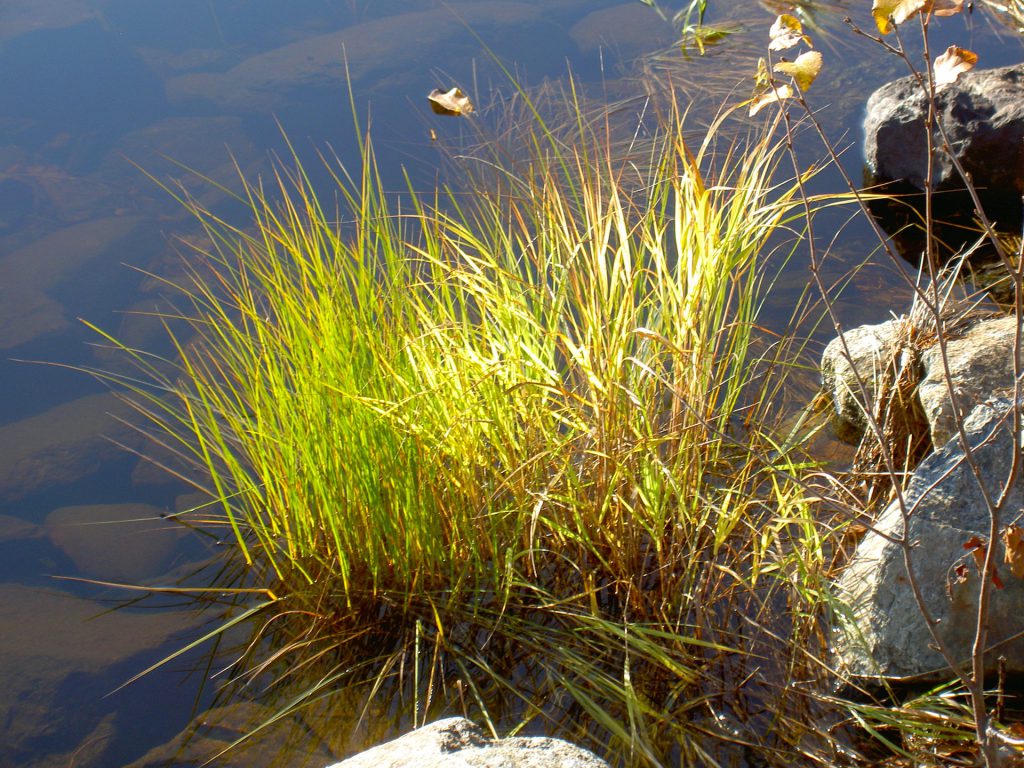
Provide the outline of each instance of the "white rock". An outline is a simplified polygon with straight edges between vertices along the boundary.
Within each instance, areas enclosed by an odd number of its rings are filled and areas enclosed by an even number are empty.
[[[893,355],[901,321],[892,320],[882,324],[863,326],[844,332],[845,347],[840,339],[831,340],[823,353],[821,368],[823,387],[833,401],[833,425],[839,438],[852,444],[860,441],[867,427],[864,409],[874,407],[872,402],[880,376]],[[1013,356],[1016,322],[1012,316],[980,320],[948,336],[946,354],[951,382],[963,417],[977,405],[993,395],[1007,394],[1013,385]],[[916,393],[928,423],[933,446],[943,446],[955,433],[955,420],[946,379],[946,367],[940,347],[934,344],[921,352],[922,377]],[[868,396],[866,404],[854,374],[860,375]]]
[[[334,765],[330,768],[608,768],[606,763],[587,750],[558,739],[541,737],[521,737],[496,740],[489,739],[478,726],[463,718],[455,717],[434,722],[390,742],[380,745]]]

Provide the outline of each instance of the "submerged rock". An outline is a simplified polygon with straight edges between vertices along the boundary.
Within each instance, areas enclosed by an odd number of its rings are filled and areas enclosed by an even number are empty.
[[[133,445],[141,443],[139,434],[111,416],[130,419],[135,412],[133,408],[109,392],[81,398],[32,417],[0,427],[0,502],[8,502],[20,499],[35,491],[71,483],[97,472],[108,462],[124,455],[123,450],[111,440]]]
[[[992,197],[1010,196],[1004,201],[1020,210],[1020,197],[1024,190],[1024,63],[992,70],[976,70],[963,74],[955,83],[937,90],[937,114],[948,135],[953,150],[977,187]],[[923,191],[928,172],[927,142],[924,128],[927,111],[926,96],[912,76],[887,83],[869,98],[864,126],[866,163],[870,172],[880,181],[903,181]],[[949,157],[944,152],[936,152],[932,179],[937,190],[961,189],[963,185]]]
[[[29,289],[21,289],[17,286],[0,284],[0,350],[14,348],[49,334],[59,332],[68,328],[70,324],[62,304],[41,291]]]
[[[54,587],[35,589],[14,583],[0,583],[0,669],[0,721],[3,725],[3,738],[0,742],[0,766],[110,765],[95,753],[107,746],[105,741],[87,741],[100,734],[110,739],[110,723],[98,703],[127,678],[127,673],[113,671],[126,661],[162,645],[177,633],[198,626],[197,615],[187,611],[135,612],[110,610],[110,604],[91,601],[57,591]],[[81,745],[73,754],[66,754],[78,740]]]
[[[63,287],[85,274],[95,275],[106,266],[119,266],[123,253],[120,249],[127,249],[140,231],[141,218],[133,217],[109,217],[60,229],[0,259],[0,349],[9,349],[68,327],[69,308],[52,296]],[[82,290],[75,294],[76,299],[87,300],[89,292]]]
[[[94,271],[104,259],[120,261],[125,256],[121,249],[126,248],[144,223],[141,218],[128,216],[122,217],[113,216],[81,223],[58,230],[11,254],[0,259],[0,284],[16,285],[23,289],[50,290],[77,278],[87,270]]]
[[[910,513],[907,532],[898,502],[890,503],[863,539],[835,586],[838,597],[851,607],[851,621],[836,630],[835,648],[840,665],[848,675],[867,677],[938,679],[948,675],[945,661],[935,645],[913,593],[900,546],[891,540],[906,537],[912,544],[912,571],[925,605],[937,622],[935,630],[958,660],[969,659],[975,630],[979,573],[966,543],[973,537],[988,538],[989,514],[980,485],[955,438],[924,460],[914,472],[905,496]],[[1003,399],[978,405],[964,423],[979,473],[991,498],[997,498],[1009,472],[1015,450],[1007,414],[1011,401]],[[988,657],[994,666],[997,655],[1006,657],[1006,673],[1024,674],[1024,637],[1008,640],[1024,630],[1024,580],[1013,577],[1005,566],[997,566],[1004,588],[990,590],[989,645],[1007,641]],[[1018,477],[1003,507],[1003,524],[1010,523],[1024,506],[1024,482]],[[1004,546],[998,542],[995,562],[1003,563]]]
[[[5,2],[4,7],[3,24],[0,24],[0,43],[7,42],[27,33],[69,27],[94,19],[98,16],[98,12],[90,8],[89,3],[82,0],[48,0],[44,3],[36,2],[32,0],[21,0],[21,2]]]
[[[144,504],[98,504],[57,508],[47,516],[44,527],[51,541],[71,559],[83,576],[124,583],[137,583],[161,574],[169,562],[178,541],[187,531],[185,527],[163,518],[163,510]]]
[[[480,728],[465,718],[455,717],[434,722],[390,742],[378,746],[335,765],[330,768],[464,768],[469,765],[475,768],[607,768],[608,764],[587,750],[559,739],[539,737],[523,737],[494,740],[486,736]]]
[[[670,23],[648,8],[634,1],[604,9],[593,11],[571,27],[569,34],[581,51],[592,51],[605,47],[621,54],[635,54],[649,51],[659,46],[672,44],[676,37],[675,31]]]
[[[262,111],[282,107],[296,88],[329,87],[343,95],[347,78],[359,82],[411,67],[411,63],[427,60],[464,37],[467,26],[480,34],[497,27],[506,35],[517,25],[534,22],[542,15],[543,7],[526,3],[495,0],[491,2],[477,2],[460,8],[457,14],[446,8],[431,9],[363,22],[332,33],[312,37],[251,57],[224,73],[192,73],[168,81],[169,95],[175,99],[203,99],[240,109]]]
[[[183,732],[165,744],[154,748],[124,768],[165,768],[172,765],[178,768],[198,768],[213,764],[221,768],[274,768],[281,765],[290,768],[320,768],[333,757],[328,750],[313,743],[309,730],[298,716],[281,718],[275,709],[250,702],[241,702],[216,707],[200,714]],[[236,741],[245,738],[242,742],[233,747]]]

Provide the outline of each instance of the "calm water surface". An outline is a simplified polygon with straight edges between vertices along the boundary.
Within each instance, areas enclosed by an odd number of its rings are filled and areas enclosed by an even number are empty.
[[[216,673],[196,651],[120,690],[134,674],[202,633],[203,617],[172,599],[123,605],[130,593],[94,583],[169,584],[181,581],[217,551],[215,540],[166,524],[159,516],[191,505],[188,490],[114,445],[141,446],[133,432],[118,421],[132,415],[106,388],[74,370],[25,360],[115,369],[121,364],[77,318],[88,318],[133,346],[161,351],[161,325],[149,314],[167,308],[156,276],[175,273],[174,238],[195,236],[194,224],[145,173],[186,183],[206,206],[244,223],[228,194],[181,171],[180,163],[234,188],[239,167],[251,179],[267,168],[268,153],[284,149],[278,120],[304,156],[330,145],[343,159],[352,152],[353,128],[345,82],[345,57],[358,109],[372,116],[374,136],[387,174],[406,166],[418,182],[431,183],[441,162],[429,132],[455,137],[462,124],[431,115],[423,96],[434,87],[460,85],[482,102],[507,84],[480,41],[531,84],[564,77],[568,65],[593,92],[629,93],[640,70],[629,62],[667,49],[674,31],[635,0],[197,0],[0,0],[0,686],[0,766],[188,765],[266,714],[257,704],[218,705]],[[873,87],[900,73],[898,64],[871,53],[836,22],[847,11],[867,25],[866,11],[846,2],[818,14],[827,69],[815,88],[837,142],[856,143],[863,100]],[[711,2],[713,15],[753,23],[703,58],[685,61],[676,49],[671,67],[683,100],[712,106],[752,70],[777,4]],[[839,306],[849,322],[881,320],[900,300],[881,264],[864,271]],[[991,66],[1021,59],[1020,42],[977,15],[968,30],[959,19],[938,32],[973,46]],[[862,260],[872,247],[867,234],[853,226],[836,247],[835,274]],[[312,726],[291,748],[292,764],[324,765],[332,756]],[[806,284],[806,268],[797,262],[775,299],[779,315]],[[245,757],[246,764],[274,764],[271,750]],[[178,735],[206,722],[183,751]],[[859,178],[859,149],[852,147],[846,163]]]

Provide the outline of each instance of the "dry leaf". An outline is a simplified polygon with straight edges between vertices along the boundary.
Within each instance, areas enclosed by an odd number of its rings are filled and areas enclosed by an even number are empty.
[[[979,573],[983,572],[984,565],[987,551],[987,543],[975,534],[963,544],[963,548],[970,551],[973,557],[974,561]],[[1003,589],[1005,586],[998,574],[993,561],[990,570],[990,575],[993,585],[998,589]]]
[[[912,16],[918,13],[933,13],[939,16],[949,16],[962,12],[964,0],[874,0],[872,8],[872,14],[879,30],[883,34],[887,34],[893,30],[892,23],[901,24]]]
[[[936,58],[933,64],[933,75],[936,86],[942,86],[951,84],[956,81],[960,74],[968,71],[974,67],[978,60],[978,55],[970,51],[951,44],[943,54]]]
[[[822,55],[816,51],[802,53],[794,62],[783,62],[775,65],[775,71],[792,76],[796,82],[801,92],[806,91],[820,72],[822,64]]]
[[[472,102],[458,87],[454,87],[447,92],[443,92],[439,89],[434,89],[427,97],[434,113],[443,115],[456,116],[473,113],[474,109]]]
[[[1014,525],[1008,525],[1003,533],[1005,551],[1004,560],[1015,577],[1024,579],[1024,528]]]
[[[758,61],[758,65],[757,72],[755,76],[755,96],[764,90],[770,87],[773,79],[768,69],[765,58],[761,57]]]
[[[777,51],[788,49],[804,41],[808,46],[812,46],[810,38],[803,34],[801,22],[794,16],[787,14],[778,15],[769,32],[770,40],[769,49]]]
[[[963,584],[967,582],[969,575],[968,565],[960,563],[954,567],[955,581],[958,584]]]
[[[872,8],[872,15],[881,34],[887,34],[893,31],[892,23],[901,24],[913,15],[924,10],[929,4],[929,0],[874,0]]]
[[[932,0],[929,10],[937,16],[951,16],[956,14],[962,12],[964,5],[964,0]]]
[[[749,111],[749,116],[754,116],[766,105],[794,97],[794,92],[791,86],[787,84],[784,84],[770,89],[756,96],[752,99]]]

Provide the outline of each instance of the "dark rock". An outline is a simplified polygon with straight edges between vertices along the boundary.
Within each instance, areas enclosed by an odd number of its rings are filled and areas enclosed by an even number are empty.
[[[1002,197],[1019,211],[1021,195],[1024,191],[1024,64],[995,69],[967,72],[952,84],[939,89],[936,95],[938,117],[947,132],[953,150],[978,187],[990,198]],[[923,191],[927,175],[927,145],[924,127],[927,111],[926,95],[910,76],[886,84],[869,97],[864,127],[866,160],[869,170],[878,181],[903,181]],[[944,152],[936,152],[933,178],[936,190],[955,190],[964,187],[950,159]]]

